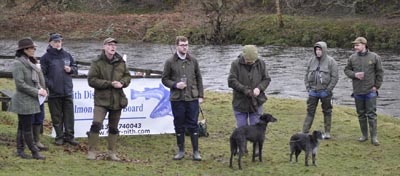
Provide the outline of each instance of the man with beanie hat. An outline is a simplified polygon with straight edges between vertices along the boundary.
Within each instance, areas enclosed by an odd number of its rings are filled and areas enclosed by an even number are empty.
[[[308,133],[312,125],[315,115],[319,100],[321,101],[321,105],[324,118],[325,138],[330,139],[331,138],[330,133],[332,117],[332,102],[331,102],[333,94],[332,92],[338,81],[338,67],[336,61],[331,57],[327,55],[327,44],[321,40],[314,45],[314,51],[315,57],[309,60],[304,81],[308,93],[307,106],[307,115],[304,122],[302,132],[304,133]]]
[[[376,101],[378,94],[378,90],[381,86],[383,82],[383,78],[384,72],[382,67],[381,60],[380,56],[373,52],[370,52],[367,45],[367,40],[363,37],[358,37],[353,41],[355,53],[351,55],[345,67],[344,72],[352,81],[353,89],[353,96],[355,100],[355,104],[362,135],[357,141],[363,142],[368,140],[368,123],[371,137],[371,143],[374,145],[379,145],[379,141],[377,139],[377,122],[376,105]]]
[[[271,80],[271,79],[266,68],[265,61],[258,59],[258,53],[256,45],[246,45],[243,47],[243,51],[231,64],[230,72],[228,78],[228,86],[233,89],[233,96],[232,105],[234,113],[236,120],[236,128],[243,126],[256,124],[259,120],[259,116],[261,116],[263,112],[263,108],[262,106],[267,100],[265,92]]]
[[[46,85],[49,90],[48,104],[51,116],[52,124],[56,134],[55,143],[57,145],[62,145],[66,142],[74,146],[80,143],[74,139],[74,129],[73,90],[72,75],[77,73],[77,66],[71,54],[64,50],[62,45],[63,41],[61,34],[55,33],[51,33],[49,37],[49,44],[47,48],[47,52],[41,57],[40,62],[43,73],[46,81]]]

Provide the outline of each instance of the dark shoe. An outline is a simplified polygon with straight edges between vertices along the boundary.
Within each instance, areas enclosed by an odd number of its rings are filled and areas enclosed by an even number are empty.
[[[17,151],[16,155],[18,156],[16,157],[20,157],[24,159],[29,159],[33,158],[29,155],[28,155],[23,151]]]
[[[67,139],[69,140],[65,140],[65,142],[70,144],[71,145],[75,146],[79,145],[79,142],[74,139]]]
[[[201,161],[202,159],[198,151],[194,151],[193,154],[193,160],[197,161]]]
[[[56,145],[61,146],[59,145],[64,145],[64,139],[56,139],[55,142]]]
[[[184,152],[183,151],[179,151],[173,158],[173,160],[180,160],[184,158]]]
[[[45,157],[39,154],[39,152],[32,152],[32,158],[39,160],[45,160]]]

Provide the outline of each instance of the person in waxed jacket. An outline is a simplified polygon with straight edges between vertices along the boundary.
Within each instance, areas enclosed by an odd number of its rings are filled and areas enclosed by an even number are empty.
[[[48,104],[51,116],[52,124],[56,134],[55,143],[57,145],[62,145],[66,142],[72,145],[77,145],[80,143],[74,139],[74,121],[73,98],[73,90],[72,75],[77,73],[77,67],[73,58],[68,52],[64,50],[62,46],[63,40],[61,34],[55,33],[51,33],[49,39],[49,44],[46,52],[40,59],[41,68],[45,78],[46,85],[49,90]]]
[[[355,53],[352,54],[348,60],[347,64],[345,67],[344,72],[352,81],[353,89],[353,93],[352,95],[355,100],[355,104],[362,135],[357,141],[363,142],[368,140],[368,123],[371,137],[371,143],[374,145],[379,145],[379,142],[377,138],[377,122],[376,105],[376,101],[378,94],[378,90],[382,86],[383,82],[384,71],[382,67],[381,58],[379,55],[373,52],[369,51],[367,44],[367,40],[363,37],[358,37],[353,41]]]
[[[263,60],[258,59],[258,52],[256,46],[252,45],[245,45],[243,48],[243,52],[239,55],[237,59],[232,62],[228,79],[228,86],[233,89],[233,97],[232,104],[235,118],[236,118],[236,128],[247,125],[253,125],[259,121],[258,117],[262,115],[263,111],[262,105],[267,101],[265,91],[269,85],[271,79],[266,68],[265,63]]]
[[[263,112],[263,104],[267,101],[267,97],[265,91],[270,83],[271,79],[266,68],[265,62],[259,59],[257,47],[254,45],[245,45],[241,54],[231,64],[230,72],[228,78],[228,86],[233,89],[233,94],[232,105],[234,114],[236,121],[236,126],[237,128],[248,125],[254,125],[259,122],[259,118]],[[256,157],[259,153],[258,145],[256,145]],[[245,151],[247,154],[247,145]]]
[[[303,126],[302,133],[308,133],[312,125],[317,107],[320,100],[323,113],[324,118],[325,138],[330,139],[331,138],[330,134],[332,117],[332,102],[331,102],[333,94],[332,92],[338,81],[338,67],[336,61],[331,57],[327,55],[327,44],[321,40],[314,45],[314,52],[315,56],[308,61],[307,66],[304,82],[308,93],[307,106],[307,114]]]
[[[203,102],[204,92],[203,87],[202,76],[200,70],[198,61],[193,56],[189,54],[189,42],[186,36],[177,36],[175,41],[176,51],[173,56],[166,60],[164,66],[164,70],[162,76],[162,82],[166,87],[170,88],[170,97],[171,107],[174,119],[173,121],[175,129],[178,152],[173,158],[173,160],[180,160],[184,157],[185,129],[189,132],[193,150],[193,160],[197,161],[201,161],[198,144],[199,131],[198,126],[199,104]]]
[[[97,156],[100,130],[103,128],[103,123],[106,116],[108,113],[108,135],[107,139],[108,143],[108,159],[115,161],[120,161],[116,154],[116,150],[117,138],[119,133],[118,126],[120,119],[122,109],[126,107],[128,103],[126,96],[124,93],[123,89],[129,86],[131,80],[131,76],[126,64],[121,55],[116,52],[117,46],[117,41],[113,38],[106,38],[103,42],[103,49],[100,56],[92,62],[88,75],[88,83],[90,87],[94,88],[94,102],[93,119],[92,124],[88,133],[88,139],[89,149],[87,157],[88,160],[95,160]]]

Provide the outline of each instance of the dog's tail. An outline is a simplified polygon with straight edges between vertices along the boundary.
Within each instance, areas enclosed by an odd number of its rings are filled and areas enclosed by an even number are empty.
[[[235,156],[238,152],[237,149],[238,151],[238,145],[236,141],[232,138],[230,138],[230,143],[231,155]]]

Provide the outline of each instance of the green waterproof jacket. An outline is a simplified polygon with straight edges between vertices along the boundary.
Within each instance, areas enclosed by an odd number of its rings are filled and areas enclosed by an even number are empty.
[[[124,89],[129,85],[131,80],[131,76],[125,62],[119,54],[115,52],[113,59],[109,60],[103,51],[101,55],[97,59],[92,62],[88,75],[88,80],[89,86],[95,89],[94,96],[94,104],[97,106],[101,106],[107,108],[111,110],[118,110],[126,107],[128,102],[122,88],[117,89],[112,86],[112,81],[118,81],[122,83]]]
[[[266,68],[265,62],[259,59],[256,60],[255,63],[250,66],[252,68],[249,70],[246,68],[250,65],[246,65],[245,60],[241,54],[237,59],[232,62],[228,79],[228,86],[233,89],[233,98],[232,103],[234,111],[245,112],[255,112],[259,106],[266,102],[267,98],[265,92],[271,80]],[[256,88],[260,88],[260,93],[256,98],[251,92]]]
[[[348,77],[352,79],[353,91],[354,94],[366,94],[370,93],[373,87],[380,88],[383,82],[383,78],[384,72],[382,67],[381,60],[380,56],[373,52],[368,51],[365,53],[356,53],[352,54],[348,60],[347,64],[345,67],[344,72]],[[364,72],[364,79],[360,80],[355,77],[355,72]]]
[[[170,101],[193,101],[204,97],[204,92],[203,87],[202,76],[200,72],[198,61],[187,53],[185,59],[180,59],[176,53],[171,57],[171,58],[167,59],[164,65],[164,68],[162,76],[162,82],[166,87],[170,88]],[[181,81],[181,78],[186,78],[187,82],[187,87],[184,89],[180,89],[176,88],[176,84]]]
[[[330,94],[336,85],[339,79],[337,62],[331,57],[327,55],[327,44],[324,42],[317,42],[314,46],[314,55],[315,53],[315,48],[320,47],[322,51],[322,54],[321,58],[314,57],[308,61],[307,66],[306,74],[304,80],[307,91],[313,90],[316,91],[323,90],[327,90]]]

